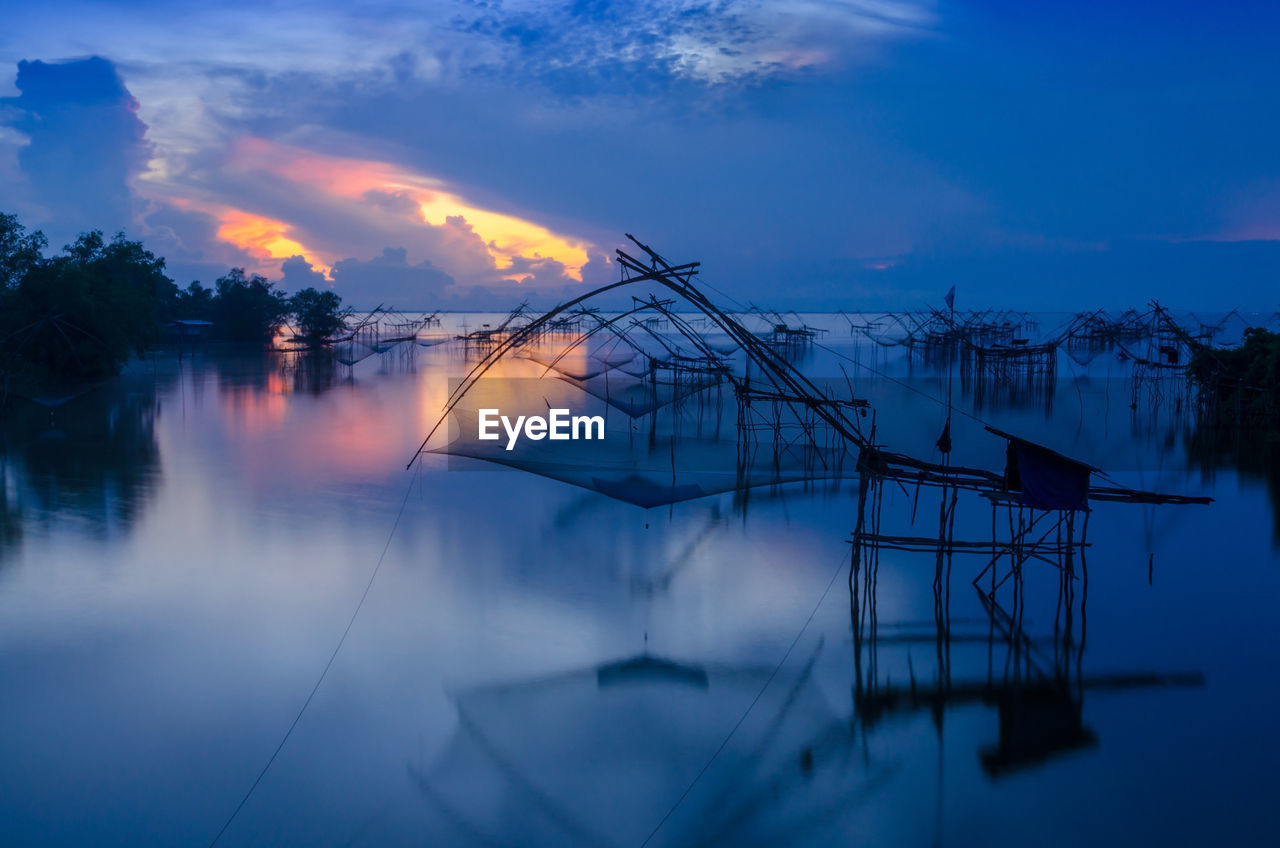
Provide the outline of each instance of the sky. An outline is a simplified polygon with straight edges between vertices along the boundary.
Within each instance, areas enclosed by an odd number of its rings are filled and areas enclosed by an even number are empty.
[[[352,305],[426,309],[507,308],[525,300],[543,307],[619,277],[611,254],[631,232],[675,262],[700,260],[705,280],[733,301],[783,309],[888,309],[937,304],[954,284],[958,307],[1053,309],[1142,306],[1155,297],[1176,308],[1275,310],[1280,297],[1280,4],[941,2],[909,0],[746,0],[386,2],[0,2],[0,207],[61,246],[85,230],[123,231],[165,258],[174,281],[211,283],[234,265],[279,281],[284,288],[331,287]]]

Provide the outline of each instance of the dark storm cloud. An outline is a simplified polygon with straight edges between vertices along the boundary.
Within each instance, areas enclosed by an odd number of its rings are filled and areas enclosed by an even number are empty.
[[[18,157],[28,199],[36,211],[30,216],[31,223],[44,226],[52,239],[66,240],[83,229],[102,229],[109,232],[131,227],[134,210],[131,180],[143,170],[152,151],[146,139],[147,126],[137,117],[138,104],[125,86],[112,62],[97,57],[67,62],[20,61],[15,84],[21,95],[0,100],[0,107],[9,125],[29,138]]]

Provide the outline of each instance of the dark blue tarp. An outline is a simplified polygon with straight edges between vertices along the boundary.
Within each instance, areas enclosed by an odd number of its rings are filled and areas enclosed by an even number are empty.
[[[1016,460],[1016,469],[1009,469],[1011,478],[1017,479],[1015,485],[1020,491],[1021,503],[1031,507],[1041,509],[1086,509],[1090,477],[1089,466],[1069,460],[1047,449],[1023,441],[1010,441],[1010,459]]]

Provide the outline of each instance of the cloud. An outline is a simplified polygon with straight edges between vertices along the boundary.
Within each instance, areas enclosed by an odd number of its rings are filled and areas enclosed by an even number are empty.
[[[568,4],[522,3],[478,4],[454,18],[457,31],[490,46],[500,59],[483,68],[498,74],[515,67],[561,91],[659,89],[683,79],[706,84],[726,84],[790,74],[815,67],[838,66],[863,58],[877,43],[924,34],[934,22],[932,13],[920,4],[895,0],[760,0],[749,2],[693,0],[652,0],[648,2],[606,2],[602,0],[581,0]]]
[[[571,290],[588,272],[590,261],[638,220],[652,238],[654,219],[683,230],[706,217],[706,185],[757,180],[756,174],[779,173],[776,157],[796,144],[771,129],[762,135],[751,116],[725,124],[718,108],[683,128],[690,90],[800,69],[806,62],[775,61],[776,50],[850,56],[868,42],[897,38],[929,16],[908,4],[813,2],[799,16],[783,3],[576,3],[552,8],[540,3],[457,4],[416,17],[386,6],[376,20],[329,7],[301,17],[294,6],[267,1],[254,5],[255,35],[248,46],[225,10],[193,9],[189,32],[148,39],[145,19],[126,29],[105,18],[96,23],[109,37],[149,118],[156,155],[138,181],[148,238],[162,246],[175,273],[208,275],[211,265],[227,261],[270,275],[295,254],[322,272],[343,258],[366,257],[387,243],[405,246],[409,265],[429,261],[463,289],[501,293],[519,279],[526,292]],[[638,113],[615,112],[597,97],[638,94],[645,99]],[[57,27],[31,25],[40,13],[24,10],[35,43],[53,44]],[[761,210],[742,204],[713,212],[727,226]],[[645,110],[674,85],[684,91],[656,113]],[[821,37],[842,42],[831,49],[814,46]],[[679,184],[694,171],[694,196]],[[822,15],[824,26],[807,26],[806,15]],[[188,37],[181,52],[168,49],[182,34]],[[672,186],[671,198],[654,193],[662,185]],[[811,201],[782,197],[787,206]]]
[[[932,0],[579,0],[557,3],[529,0],[435,2],[431,4],[299,4],[285,0],[231,0],[217,4],[180,0],[165,4],[165,14],[137,14],[136,2],[102,0],[69,14],[56,3],[32,4],[11,11],[9,37],[0,35],[0,61],[12,54],[65,55],[82,51],[85,43],[108,41],[132,70],[168,68],[168,82],[190,82],[182,68],[254,69],[268,75],[299,74],[392,82],[457,80],[477,74],[524,81],[532,76],[567,90],[634,90],[686,79],[705,84],[732,83],[821,66],[838,66],[864,59],[880,44],[929,34],[937,24]],[[253,20],[252,36],[246,37],[245,19]]]
[[[464,286],[493,285],[514,277],[513,263],[523,258],[519,273],[548,282],[552,266],[541,263],[535,276],[528,269],[543,259],[554,263],[556,286],[578,278],[588,259],[585,239],[564,235],[513,211],[502,211],[462,196],[466,189],[412,168],[386,161],[326,153],[253,135],[239,137],[228,145],[177,166],[148,173],[139,184],[156,206],[176,205],[216,221],[214,238],[250,256],[250,267],[264,274],[272,272],[287,258],[298,255],[324,273],[337,259],[368,255],[375,245],[398,242],[409,247],[410,262],[428,259]]]
[[[971,287],[1051,298],[1147,297],[1139,257],[1185,292],[1212,276],[1215,291],[1272,300],[1252,282],[1275,277],[1272,254],[1249,240],[1276,239],[1277,131],[1268,29],[1241,12],[1190,10],[1157,26],[1123,7],[1043,8],[1010,18],[983,7],[866,0],[670,0],[545,3],[529,0],[438,3],[424,11],[389,2],[349,5],[236,0],[214,5],[175,0],[178,15],[123,14],[124,0],[105,0],[70,15],[58,1],[16,7],[0,37],[0,60],[105,52],[138,98],[154,156],[134,182],[149,243],[185,274],[237,263],[272,276],[294,255],[321,274],[343,260],[375,262],[386,244],[403,247],[405,268],[428,265],[453,281],[433,288],[447,300],[553,298],[617,274],[602,258],[631,231],[677,261],[702,260],[707,280],[742,301],[800,300],[815,306],[912,305],[959,273]],[[25,133],[0,131],[0,192],[15,198],[14,180]],[[1241,240],[1198,252],[1123,246]],[[16,126],[15,107],[4,105],[0,122]],[[1027,281],[1055,281],[1041,293]],[[1187,37],[1204,47],[1189,57]]]
[[[405,248],[383,248],[380,255],[364,261],[349,257],[334,263],[332,273],[334,288],[347,302],[362,308],[371,308],[379,304],[404,309],[442,309],[442,301],[454,294],[454,281],[449,275],[428,261],[412,264],[408,260]]]
[[[111,61],[95,57],[62,63],[19,62],[16,83],[20,96],[0,100],[0,114],[9,126],[26,137],[27,143],[18,152],[18,162],[25,185],[29,224],[46,227],[52,239],[67,240],[83,229],[102,229],[108,233],[127,228],[133,223],[134,205],[131,182],[144,170],[152,149],[146,139],[147,126],[137,117],[138,103],[124,85]]]
[[[280,283],[284,290],[290,293],[295,293],[300,290],[308,287],[323,290],[329,288],[329,280],[322,271],[316,270],[302,255],[294,255],[282,262]]]
[[[548,308],[616,278],[615,267],[599,255],[586,265],[586,283],[565,277],[563,266],[555,260],[517,257],[509,269],[509,278],[493,279],[486,283],[466,284],[452,277],[432,261],[410,262],[406,249],[387,247],[370,260],[347,258],[334,263],[332,270],[332,287],[346,302],[359,308],[371,308],[378,305],[403,309],[505,311],[525,301],[533,308]],[[292,291],[299,285],[317,285],[306,281],[297,272],[311,270],[309,266],[295,258],[286,263],[286,288]]]
[[[149,248],[166,259],[167,273],[179,282],[194,280],[212,281],[223,275],[231,267],[254,268],[257,259],[242,249],[218,238],[219,222],[214,216],[175,199],[167,202],[152,201],[143,203],[146,207],[140,217],[138,229]]]

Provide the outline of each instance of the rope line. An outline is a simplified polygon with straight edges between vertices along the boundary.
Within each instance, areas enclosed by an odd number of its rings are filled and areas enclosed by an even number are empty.
[[[840,563],[814,607],[781,658],[746,709],[701,769],[679,797],[641,844],[641,848],[645,848],[685,800],[725,748],[763,696],[791,654],[828,595],[837,578],[844,569],[844,557],[843,552],[840,557]]]
[[[299,723],[329,672],[344,644],[371,590],[395,535],[413,489],[413,479],[411,478],[397,512],[386,542],[345,628],[316,681],[284,735],[235,808],[209,844],[209,848],[214,848],[242,810],[277,758]]]

